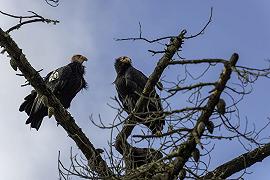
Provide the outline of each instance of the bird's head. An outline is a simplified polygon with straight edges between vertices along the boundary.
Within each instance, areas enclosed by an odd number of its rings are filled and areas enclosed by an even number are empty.
[[[78,55],[74,55],[71,59],[71,62],[77,62],[82,64],[83,62],[88,60],[85,56],[77,54]]]
[[[122,56],[120,57],[115,60],[115,64],[114,65],[117,73],[123,72],[124,71],[133,64],[132,63],[132,62],[130,58],[126,56]]]
[[[126,64],[130,64],[131,66],[132,62],[131,59],[129,57],[125,56],[122,56],[116,59],[116,63]]]

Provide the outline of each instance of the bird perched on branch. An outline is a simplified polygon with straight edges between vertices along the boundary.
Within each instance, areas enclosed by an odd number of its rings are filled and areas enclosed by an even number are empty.
[[[82,65],[84,61],[87,61],[87,58],[81,55],[74,55],[71,60],[71,62],[67,65],[59,68],[51,72],[45,77],[44,81],[46,85],[54,94],[58,98],[62,104],[64,108],[69,108],[72,100],[80,90],[86,88],[87,84],[83,77],[85,72],[85,67]],[[20,106],[19,111],[25,111],[29,117],[26,122],[26,124],[30,124],[32,128],[39,129],[43,119],[47,115],[51,116],[50,108],[47,107],[46,103],[46,97],[39,95],[34,89],[29,95],[24,98],[24,102]]]
[[[144,88],[148,79],[143,73],[132,66],[131,58],[124,56],[116,59],[114,64],[116,72],[117,72],[117,76],[114,82],[117,90],[119,99],[121,102],[126,112],[129,113],[133,110],[137,101],[142,94]],[[164,117],[162,117],[163,108],[162,107],[161,101],[159,96],[154,89],[147,98],[147,101],[145,105],[138,113],[140,113],[139,117],[136,121],[145,125],[151,130],[153,134],[161,134],[161,132],[165,123]]]

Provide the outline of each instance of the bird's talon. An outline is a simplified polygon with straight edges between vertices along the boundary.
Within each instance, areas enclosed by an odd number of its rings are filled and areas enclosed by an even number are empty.
[[[48,117],[51,118],[54,114],[54,108],[53,107],[49,107],[48,110]]]
[[[48,106],[48,99],[44,94],[41,98],[42,102],[45,106]]]

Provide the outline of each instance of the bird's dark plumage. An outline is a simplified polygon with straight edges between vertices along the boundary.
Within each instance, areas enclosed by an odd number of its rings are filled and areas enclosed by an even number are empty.
[[[120,100],[126,112],[129,113],[132,111],[144,88],[148,79],[142,72],[133,67],[131,63],[131,59],[125,56],[116,59],[115,64],[115,68],[117,75],[115,82],[116,89],[118,93],[119,100]],[[147,126],[152,132],[154,135],[157,131],[161,132],[165,123],[164,118],[161,118],[162,113],[157,114],[153,114],[149,115],[139,116],[144,119],[143,124]],[[142,111],[138,113],[153,112],[162,112],[163,110],[160,98],[154,89],[151,94],[148,102],[146,106],[142,108]]]
[[[87,86],[86,82],[83,77],[85,71],[82,63],[87,60],[84,56],[80,55],[74,55],[71,61],[68,65],[61,67],[51,72],[46,76],[44,80],[46,85],[55,95],[59,99],[62,104],[64,108],[69,108],[72,100],[78,92]],[[24,112],[29,116],[25,124],[31,124],[31,128],[38,130],[41,124],[44,117],[48,115],[48,108],[44,104],[41,96],[37,94],[37,93],[34,89],[29,95],[24,98],[24,102],[20,106],[19,111]]]

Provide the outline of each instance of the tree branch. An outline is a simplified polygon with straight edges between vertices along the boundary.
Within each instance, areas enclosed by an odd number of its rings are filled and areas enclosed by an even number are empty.
[[[0,14],[2,14],[9,17],[14,18],[19,20],[19,23],[16,25],[10,28],[5,32],[8,33],[9,33],[14,30],[18,29],[22,26],[26,24],[28,24],[36,22],[50,23],[53,23],[54,25],[60,22],[57,20],[48,19],[43,17],[32,11],[27,11],[32,14],[34,15],[28,16],[20,16],[14,15],[0,11]],[[26,19],[30,19],[31,20],[23,21]]]
[[[17,66],[18,68],[33,87],[37,92],[38,94],[46,96],[48,99],[48,105],[54,108],[55,112],[54,113],[57,123],[61,125],[65,129],[68,134],[75,142],[78,147],[82,152],[85,156],[89,162],[90,169],[96,172],[103,177],[113,176],[113,174],[105,162],[90,141],[82,131],[80,127],[76,124],[74,119],[69,113],[62,105],[52,92],[48,89],[43,80],[43,79],[35,69],[30,65],[22,51],[12,39],[7,32],[6,34],[0,27],[0,46],[4,48],[7,52],[11,58],[13,62],[13,66]]]
[[[210,172],[209,172],[204,176],[199,179],[225,179],[229,177],[235,173],[245,169],[249,167],[258,162],[260,162],[267,157],[270,156],[270,142],[262,147],[257,148],[252,151],[246,153],[239,156],[238,157],[231,160],[218,167],[214,170]]]
[[[227,62],[227,60],[221,59],[197,59],[193,60],[186,60],[172,61],[168,64],[173,65],[177,65],[177,64],[181,65],[188,64],[192,64],[207,63],[223,63],[223,64]]]
[[[132,112],[132,114],[136,114],[136,112],[139,112],[140,108],[142,108],[146,102],[147,100],[143,97],[148,97],[151,92],[152,92],[155,86],[162,74],[165,69],[168,65],[174,55],[178,50],[181,46],[183,42],[184,36],[187,33],[184,29],[176,38],[172,38],[170,43],[165,51],[165,53],[162,57],[158,62],[153,72],[150,76],[146,84],[142,93],[142,95],[136,103],[135,107]],[[115,145],[116,150],[123,155],[124,154],[123,150],[129,150],[129,148],[126,148],[130,146],[127,141],[127,139],[130,135],[134,127],[135,127],[134,118],[131,116],[128,120],[127,118],[123,128],[119,134],[117,135]]]
[[[45,0],[45,2],[49,5],[53,7],[57,7],[59,4],[59,0]]]
[[[215,107],[217,104],[219,100],[221,94],[225,88],[228,81],[232,72],[232,68],[236,65],[236,61],[237,62],[239,57],[238,54],[234,53],[231,57],[230,61],[226,63],[223,71],[221,74],[217,84],[216,85],[215,89],[210,96],[206,105],[206,107],[199,118],[191,133],[191,135],[186,142],[182,143],[177,150],[178,156],[174,161],[173,163],[173,167],[171,172],[171,178],[175,178],[183,168],[185,164],[191,156],[192,153],[195,149],[197,144],[200,144],[200,139],[203,133],[204,129],[204,127],[201,133],[198,132],[198,127],[202,125],[202,122],[205,126],[209,121],[209,119],[213,112]]]
[[[169,89],[168,92],[172,92],[186,90],[190,90],[196,88],[198,88],[206,86],[214,86],[217,84],[215,83],[199,83],[197,84],[183,87],[179,87],[179,86],[175,88]]]

